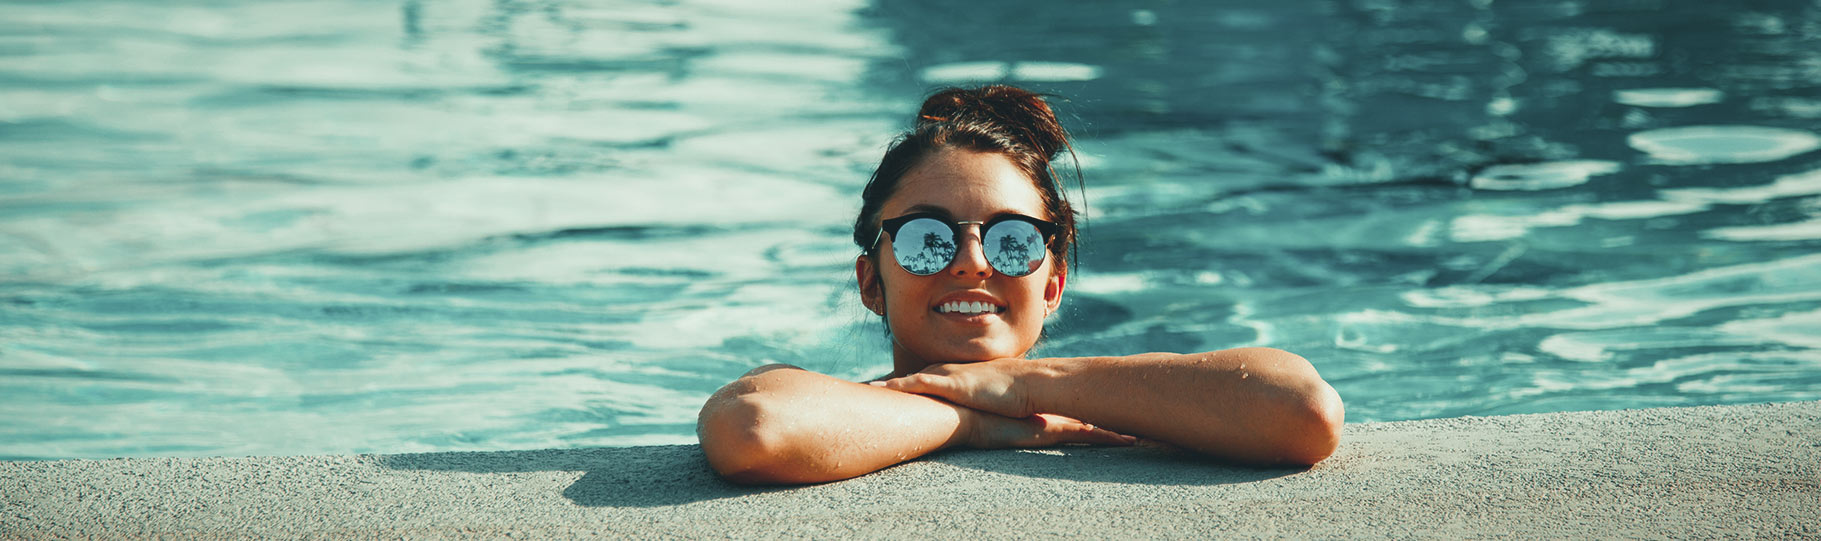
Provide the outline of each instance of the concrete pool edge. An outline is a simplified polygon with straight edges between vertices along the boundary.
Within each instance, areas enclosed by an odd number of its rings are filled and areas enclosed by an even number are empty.
[[[1251,537],[1566,536],[1816,538],[1821,533],[1821,401],[1810,402],[1474,417],[1350,425],[1337,455],[1311,469],[1261,469],[1223,465],[1155,448],[1071,448],[1037,451],[952,451],[849,481],[804,487],[753,488],[727,485],[708,472],[694,446],[308,457],[176,458],[0,462],[0,538],[115,537],[473,537],[528,536],[1051,537]]]

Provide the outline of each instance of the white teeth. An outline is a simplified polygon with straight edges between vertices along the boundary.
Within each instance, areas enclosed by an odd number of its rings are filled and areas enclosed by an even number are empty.
[[[939,306],[938,311],[942,313],[960,313],[971,314],[996,313],[999,311],[998,307],[992,304],[984,302],[972,302],[952,301],[943,304]]]

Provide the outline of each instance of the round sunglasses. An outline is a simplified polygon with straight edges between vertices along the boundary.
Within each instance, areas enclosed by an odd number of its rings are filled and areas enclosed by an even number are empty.
[[[1013,277],[1027,276],[1040,267],[1046,256],[1048,242],[1061,227],[1057,224],[1028,216],[1013,214],[1000,215],[985,222],[973,221],[950,221],[938,213],[925,213],[910,214],[882,221],[881,233],[872,244],[876,248],[883,235],[890,234],[895,259],[902,268],[914,275],[925,276],[937,273],[948,267],[958,254],[958,241],[963,225],[977,225],[981,227],[981,248],[992,268],[1000,274]]]

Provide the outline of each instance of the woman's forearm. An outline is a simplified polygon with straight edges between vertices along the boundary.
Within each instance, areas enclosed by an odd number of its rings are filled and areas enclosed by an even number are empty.
[[[702,448],[712,468],[730,480],[747,483],[810,483],[846,479],[874,471],[962,442],[964,409],[936,398],[891,391],[777,364],[755,370],[718,391],[703,408],[697,426]]]
[[[1122,433],[1156,439],[1204,453],[1248,462],[1313,464],[1330,455],[1337,444],[1345,413],[1339,397],[1306,360],[1293,354],[1269,348],[1246,348],[1195,354],[1148,354],[1119,357],[1041,359],[1027,377],[1033,409],[1069,416]]]

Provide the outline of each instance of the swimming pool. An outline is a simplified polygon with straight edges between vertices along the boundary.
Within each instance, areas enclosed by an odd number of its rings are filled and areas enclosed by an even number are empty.
[[[1308,356],[1347,401],[1349,421],[1821,399],[1821,86],[1821,4],[1784,1],[1754,8],[1659,1],[1113,3],[1060,11],[1033,2],[966,4],[970,17],[948,16],[951,2],[825,0],[754,6],[741,2],[87,2],[12,4],[0,26],[0,459],[484,450],[693,442],[694,412],[713,389],[759,363],[788,362],[850,378],[876,377],[890,366],[880,329],[854,295],[849,227],[866,174],[930,87],[1002,80],[1056,93],[1080,147],[1089,213],[1079,271],[1042,353],[1056,356],[1274,345]]]

